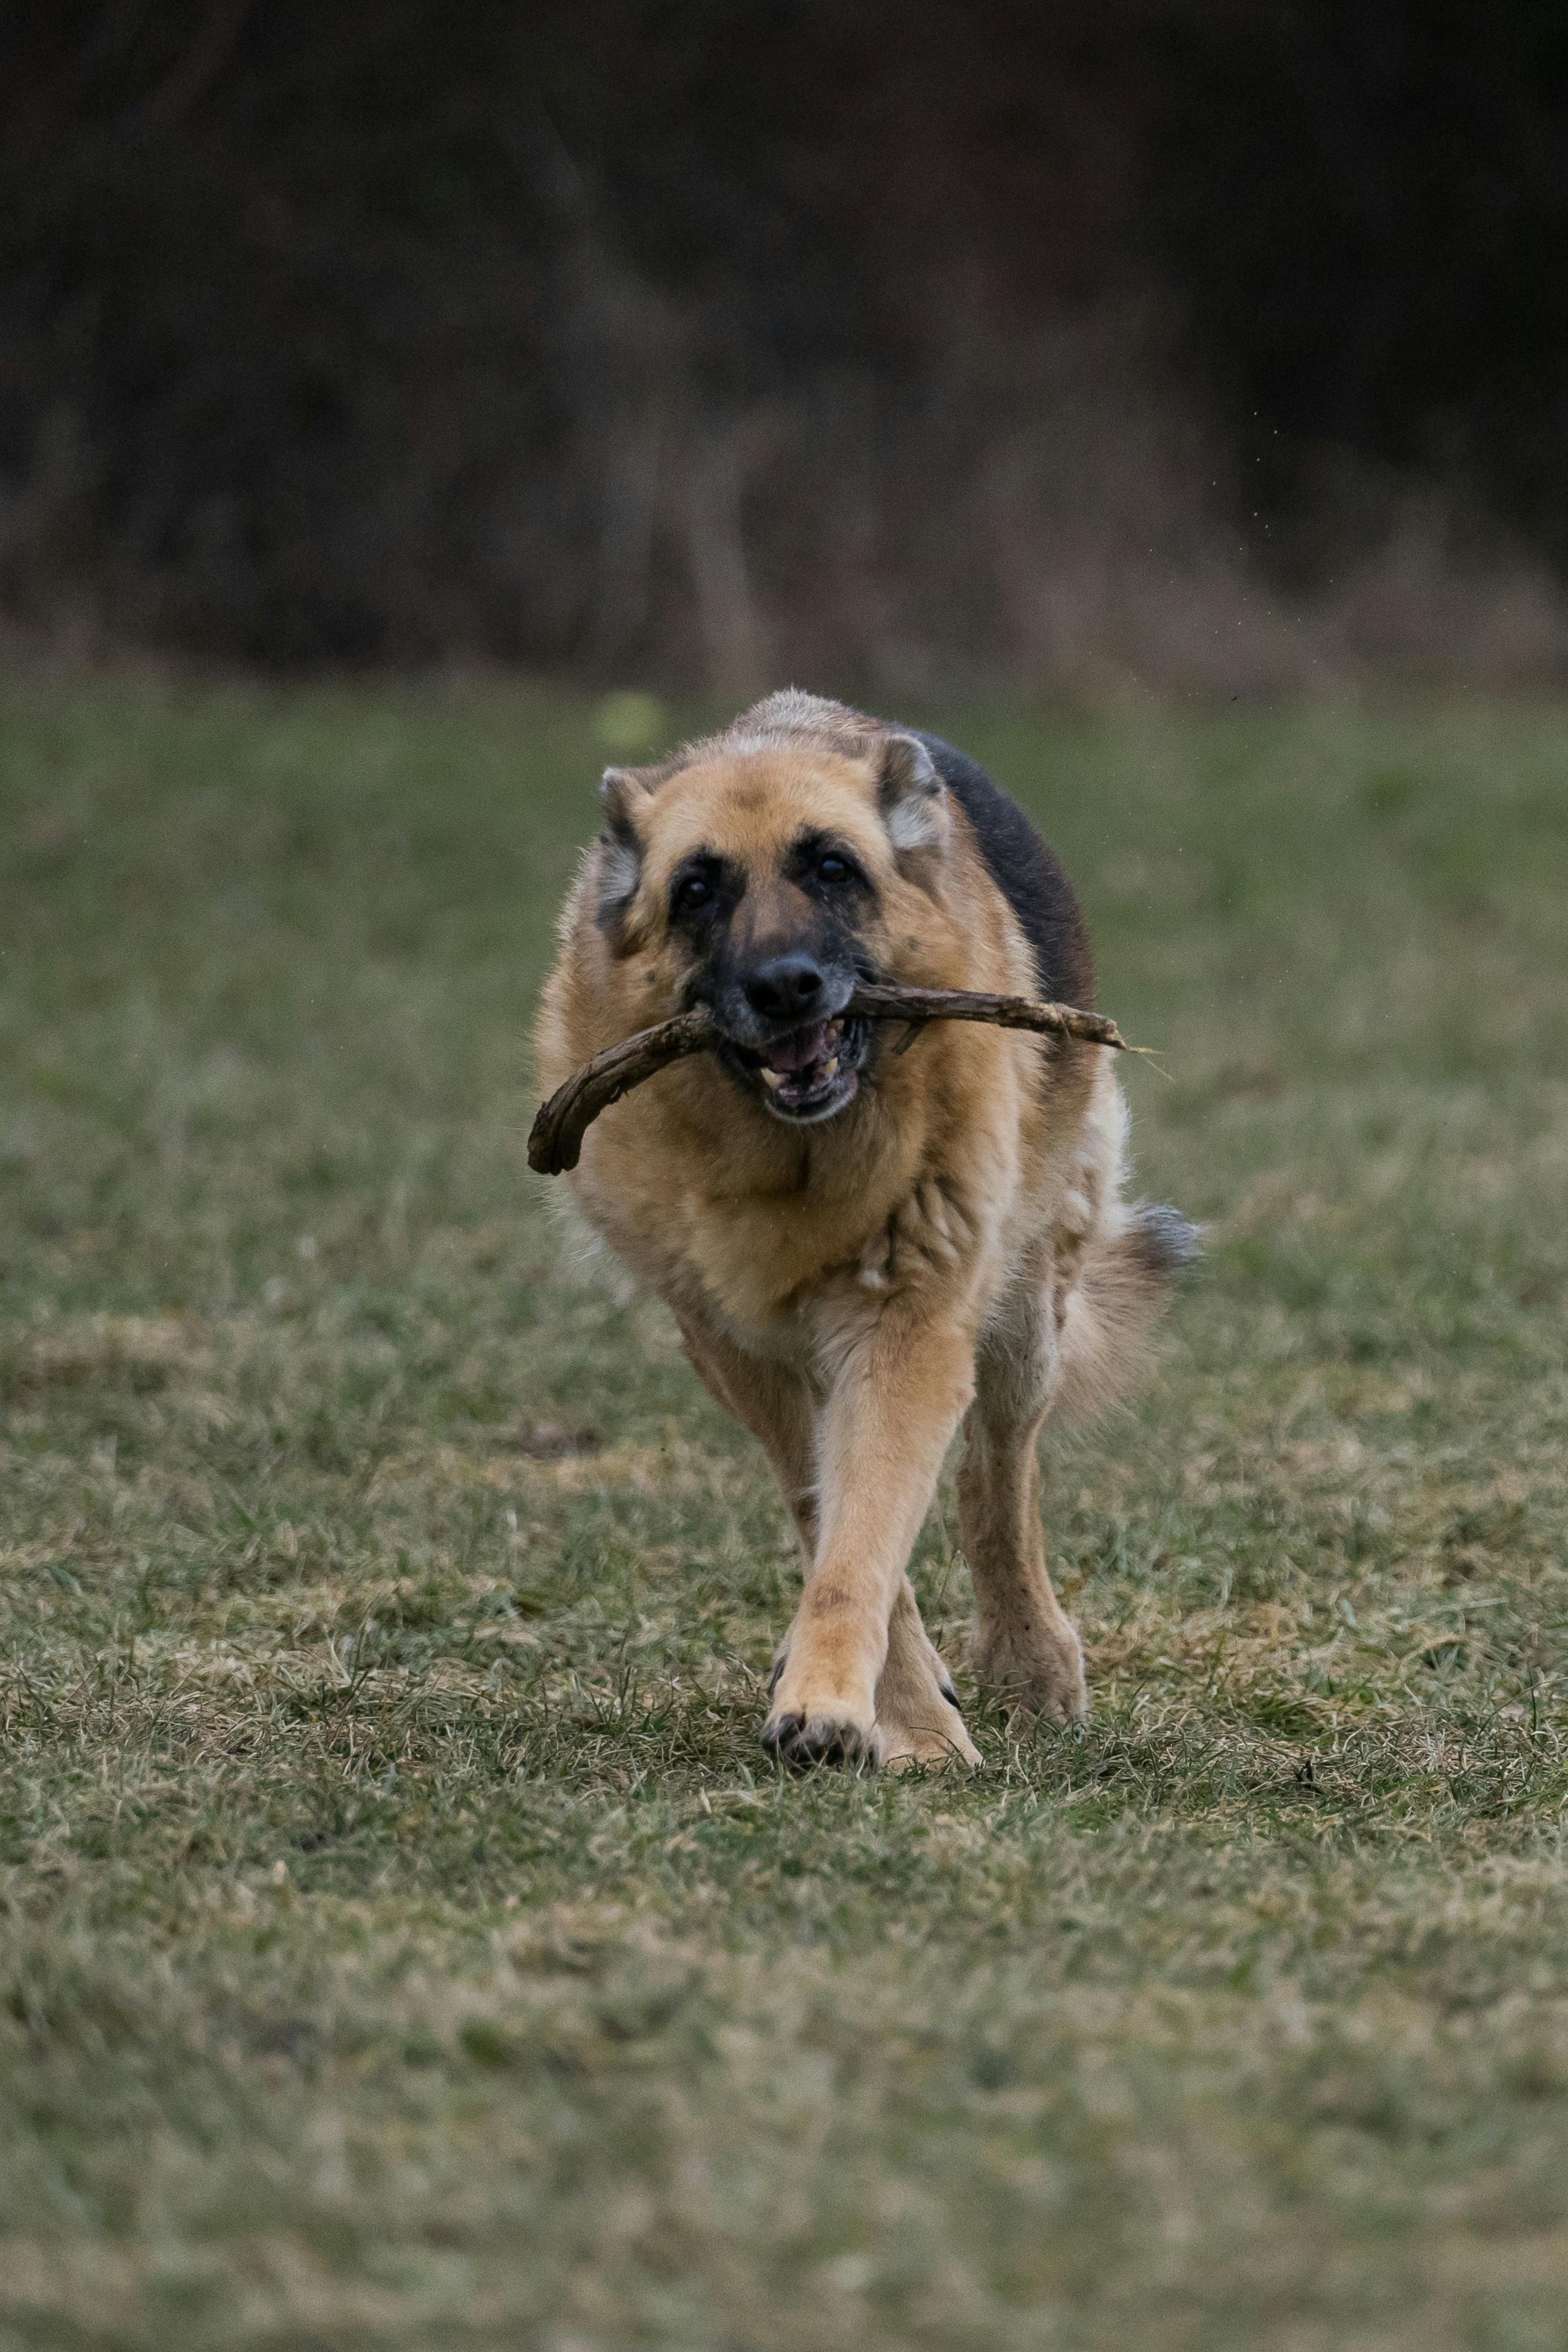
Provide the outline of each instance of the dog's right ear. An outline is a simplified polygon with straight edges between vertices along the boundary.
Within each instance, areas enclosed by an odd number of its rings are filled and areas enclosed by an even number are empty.
[[[643,770],[612,767],[605,769],[600,788],[602,814],[600,848],[597,919],[601,929],[614,935],[622,929],[626,911],[636,891],[642,872],[643,845],[634,813],[646,803],[665,772],[658,768]]]

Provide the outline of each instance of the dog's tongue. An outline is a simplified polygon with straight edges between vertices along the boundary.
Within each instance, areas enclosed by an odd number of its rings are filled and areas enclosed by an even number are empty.
[[[773,1070],[793,1073],[805,1068],[824,1056],[828,1050],[828,1032],[832,1024],[821,1023],[812,1027],[798,1031],[770,1043],[764,1050],[764,1061]]]

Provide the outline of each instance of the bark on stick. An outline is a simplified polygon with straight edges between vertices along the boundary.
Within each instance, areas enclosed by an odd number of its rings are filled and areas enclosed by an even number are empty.
[[[555,1174],[577,1166],[586,1129],[606,1108],[665,1066],[720,1044],[723,1034],[706,1008],[698,1006],[630,1037],[585,1062],[538,1109],[527,1146],[529,1166],[541,1174]],[[1132,1051],[1111,1018],[1064,1005],[1007,995],[863,983],[843,1009],[843,1017],[921,1024],[938,1020],[964,1020],[1066,1037],[1118,1050]]]

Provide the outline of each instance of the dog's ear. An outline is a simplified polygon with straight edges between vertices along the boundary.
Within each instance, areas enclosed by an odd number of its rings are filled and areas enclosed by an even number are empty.
[[[599,790],[606,830],[618,832],[633,826],[633,812],[646,802],[670,772],[667,764],[645,768],[609,767],[604,770]]]
[[[950,816],[946,790],[925,747],[913,735],[894,732],[882,740],[877,803],[890,839],[896,852],[942,850],[950,839]]]
[[[612,931],[619,928],[641,877],[643,846],[636,820],[636,812],[646,805],[664,769],[606,768],[599,789],[603,816],[600,839],[598,919],[601,928]]]

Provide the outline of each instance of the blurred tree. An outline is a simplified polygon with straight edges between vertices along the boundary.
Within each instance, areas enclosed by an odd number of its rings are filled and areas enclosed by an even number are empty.
[[[1216,566],[1260,502],[1274,518],[1268,562],[1301,577],[1326,565],[1324,461],[1352,456],[1461,486],[1560,561],[1568,551],[1568,501],[1556,464],[1568,332],[1562,287],[1568,29],[1544,0],[1290,5],[1280,0],[11,0],[0,89],[0,604],[31,628],[282,663],[478,656],[746,687],[791,666],[821,680],[924,679],[936,647],[955,675],[1032,674],[1064,643],[1115,628],[1121,580],[1134,559],[1165,578]]]

